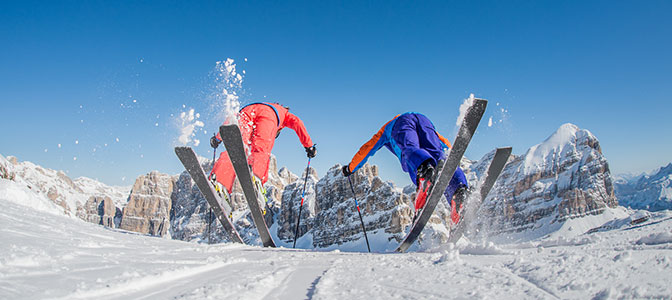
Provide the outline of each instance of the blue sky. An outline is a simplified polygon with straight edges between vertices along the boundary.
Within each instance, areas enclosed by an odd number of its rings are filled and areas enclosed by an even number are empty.
[[[305,123],[319,150],[312,164],[322,176],[332,165],[349,161],[359,147],[393,116],[409,110],[426,114],[446,137],[453,140],[459,104],[471,93],[491,101],[487,113],[466,155],[475,160],[497,146],[511,145],[517,155],[551,135],[561,124],[571,122],[596,134],[614,173],[649,171],[672,161],[669,115],[672,110],[672,1],[445,1],[413,2],[373,1],[292,1],[284,4],[259,1],[4,1],[0,5],[0,102],[2,107],[0,153],[66,172],[72,177],[87,176],[114,185],[130,185],[137,176],[155,170],[175,174],[183,170],[172,150],[179,134],[176,116],[187,108],[194,108],[206,125],[196,152],[207,157],[213,155],[205,141],[221,121],[213,109],[216,80],[213,74],[216,61],[234,58],[239,72],[245,70],[241,103],[264,100],[286,103]],[[295,173],[300,173],[306,164],[305,154],[293,132],[285,131],[277,141],[273,153]],[[403,186],[410,183],[393,155],[382,150],[371,161],[380,165],[382,177]],[[489,116],[496,124],[486,127]]]

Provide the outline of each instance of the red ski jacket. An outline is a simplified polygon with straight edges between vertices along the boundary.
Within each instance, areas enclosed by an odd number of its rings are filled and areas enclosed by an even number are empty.
[[[269,135],[271,132],[273,136],[277,136],[278,132],[286,127],[295,131],[301,143],[304,147],[311,147],[313,143],[301,119],[289,112],[289,110],[277,103],[258,102],[246,105],[239,111],[239,125],[242,132],[246,126],[254,126],[254,131],[259,132],[259,135]],[[276,120],[276,127],[268,123],[254,122],[260,119],[271,119]],[[217,132],[217,139],[221,141],[221,136]]]
[[[240,128],[243,141],[248,157],[248,163],[252,168],[252,172],[265,183],[268,179],[268,172],[270,156],[275,140],[281,129],[287,127],[295,131],[301,143],[304,147],[311,147],[313,143],[305,128],[303,123],[299,118],[277,103],[252,103],[242,108],[239,113],[239,119],[238,124]],[[231,193],[235,175],[230,160],[226,151],[221,153],[220,157],[213,168],[212,173],[216,174],[217,180]],[[221,136],[217,132],[217,139],[221,141]]]

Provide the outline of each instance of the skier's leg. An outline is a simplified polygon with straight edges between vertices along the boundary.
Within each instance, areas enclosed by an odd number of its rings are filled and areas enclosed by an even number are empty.
[[[216,180],[225,187],[229,194],[232,192],[232,188],[236,175],[231,161],[226,150],[220,154],[219,159],[215,163],[211,174],[215,174],[213,175],[216,176]]]
[[[248,163],[251,165],[253,174],[261,179],[262,183],[265,183],[268,179],[268,171],[271,151],[274,144],[277,131],[277,121],[274,115],[271,118],[265,115],[259,115],[255,118],[254,127],[250,136],[250,150],[251,152],[248,159]]]
[[[455,192],[456,191],[461,188],[468,188],[468,183],[466,179],[466,177],[463,171],[460,167],[458,167],[450,181],[448,186],[444,192],[445,197],[449,202],[452,198]]]
[[[398,117],[392,130],[391,134],[401,152],[402,169],[410,174],[411,179],[414,184],[417,184],[417,170],[425,161],[429,160],[429,162],[432,166],[436,166],[436,160],[425,150],[420,145],[417,130],[417,120],[413,114],[407,114]]]
[[[430,120],[424,115],[416,114],[417,122],[417,131],[419,146],[430,154],[435,161],[437,162],[445,157],[444,149],[440,140],[437,134],[434,126]]]
[[[444,192],[444,196],[445,196],[451,208],[451,218],[454,224],[458,222],[460,218],[459,214],[462,207],[463,201],[462,197],[466,196],[466,190],[468,187],[468,183],[466,177],[464,173],[460,167],[458,167],[450,181],[448,186]],[[459,195],[459,199],[457,199]]]

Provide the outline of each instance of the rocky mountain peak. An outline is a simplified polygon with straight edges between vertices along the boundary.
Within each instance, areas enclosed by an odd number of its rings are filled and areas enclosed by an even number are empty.
[[[607,160],[602,154],[599,142],[593,134],[572,124],[564,124],[553,134],[543,142],[530,148],[524,155],[512,157],[490,194],[482,206],[482,215],[487,216],[484,222],[494,233],[525,231],[538,229],[548,224],[561,223],[566,219],[601,213],[607,208],[618,206]]]

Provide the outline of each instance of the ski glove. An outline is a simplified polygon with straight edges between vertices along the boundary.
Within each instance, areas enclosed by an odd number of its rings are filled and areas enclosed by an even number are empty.
[[[222,141],[220,141],[215,137],[217,136],[212,136],[210,140],[210,144],[212,148],[217,148],[221,142]]]
[[[317,150],[316,149],[315,145],[314,145],[310,147],[305,147],[305,148],[307,155],[308,158],[314,158],[316,155]]]
[[[349,170],[349,165],[346,164],[344,167],[343,165],[342,172],[345,177],[347,177],[353,174],[354,173]]]

